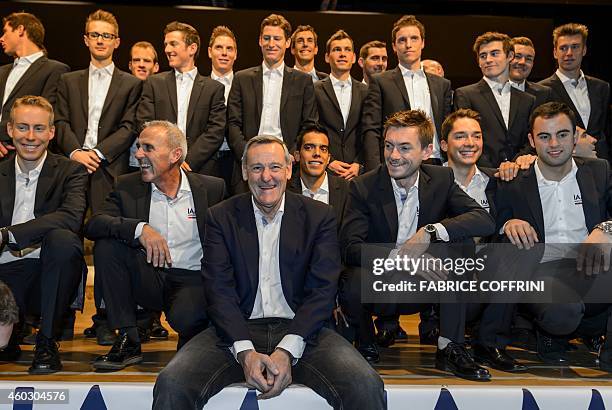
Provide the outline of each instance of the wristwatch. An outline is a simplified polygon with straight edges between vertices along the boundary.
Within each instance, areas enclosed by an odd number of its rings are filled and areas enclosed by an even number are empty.
[[[604,233],[608,234],[612,234],[612,221],[605,221],[595,225],[594,229],[599,229],[603,231]]]
[[[429,233],[430,235],[430,242],[435,242],[438,240],[437,231],[436,227],[432,224],[426,224],[424,228],[425,232]]]

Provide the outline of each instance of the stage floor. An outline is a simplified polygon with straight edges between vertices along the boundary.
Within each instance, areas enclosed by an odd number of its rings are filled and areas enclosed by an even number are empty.
[[[484,384],[460,379],[434,368],[435,347],[431,346],[422,346],[418,344],[418,315],[401,317],[402,327],[410,334],[406,343],[397,343],[390,348],[381,349],[381,361],[375,367],[380,373],[386,384],[409,385],[421,385],[526,386],[569,386],[582,387],[594,385],[612,387],[612,374],[597,369],[596,356],[585,349],[584,345],[579,345],[577,350],[569,353],[574,366],[562,368],[547,365],[540,362],[534,353],[516,349],[510,349],[512,355],[530,367],[529,372],[518,374],[508,373],[492,370],[493,380]],[[136,366],[130,366],[122,371],[107,373],[94,372],[90,364],[98,355],[106,353],[110,347],[97,346],[94,339],[86,339],[83,335],[83,330],[90,325],[90,318],[93,311],[93,300],[92,289],[88,286],[86,298],[86,308],[83,314],[77,313],[75,340],[61,343],[60,351],[64,368],[62,372],[46,376],[31,376],[26,372],[32,361],[32,346],[22,346],[23,352],[18,363],[0,363],[0,380],[25,381],[54,381],[104,383],[111,382],[154,382],[157,374],[174,355],[177,339],[176,333],[172,332],[168,341],[154,341],[143,344],[144,362]]]

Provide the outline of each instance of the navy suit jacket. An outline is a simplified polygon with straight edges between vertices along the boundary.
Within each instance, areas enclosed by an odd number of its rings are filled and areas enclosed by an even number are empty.
[[[332,208],[322,203],[295,193],[286,192],[284,213],[282,219],[279,243],[279,262],[283,294],[289,306],[296,313],[286,333],[302,336],[306,342],[315,337],[331,314],[335,299],[341,266],[334,213]],[[204,286],[208,305],[207,312],[223,342],[228,345],[239,340],[252,340],[246,323],[253,311],[259,280],[259,242],[251,195],[247,193],[230,198],[208,210],[203,266]]]

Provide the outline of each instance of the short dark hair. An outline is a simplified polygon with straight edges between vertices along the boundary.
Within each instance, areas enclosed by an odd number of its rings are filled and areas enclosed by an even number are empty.
[[[299,33],[309,31],[313,33],[314,40],[315,44],[316,45],[318,41],[318,36],[314,28],[310,25],[299,25],[295,30],[291,36],[291,48],[294,49],[295,47],[295,39]]]
[[[550,119],[563,114],[567,116],[570,120],[572,125],[572,130],[576,130],[576,116],[572,109],[566,104],[561,102],[548,102],[537,107],[531,114],[529,120],[529,131],[533,136],[533,131],[535,120],[538,118]]]
[[[586,25],[574,23],[568,23],[557,27],[553,31],[553,47],[556,47],[559,37],[563,36],[567,36],[580,35],[582,38],[583,45],[586,45],[588,34],[588,29]]]
[[[4,282],[0,281],[0,325],[10,325],[19,322],[19,310],[14,297],[10,289]]]
[[[44,44],[45,30],[42,23],[35,15],[24,12],[15,12],[3,18],[3,25],[8,24],[13,30],[17,29],[20,25],[23,26],[27,34],[27,38],[46,54],[46,50]]]
[[[212,47],[215,41],[218,37],[225,36],[231,38],[237,47],[237,41],[235,35],[232,31],[231,29],[226,26],[222,25],[218,26],[217,26],[213,29],[209,42],[209,47]]]
[[[281,15],[277,14],[271,14],[263,19],[260,26],[260,37],[263,32],[263,29],[267,26],[274,26],[279,27],[283,30],[286,40],[291,38],[291,32],[292,30],[291,25],[287,19]]]
[[[530,47],[535,49],[533,42],[527,37],[522,36],[520,37],[515,37],[511,39],[511,43],[514,48],[514,45],[521,45]]]
[[[186,23],[178,22],[179,21],[174,21],[167,24],[163,32],[164,36],[169,33],[175,31],[179,31],[183,33],[185,44],[188,46],[192,44],[197,44],[197,50],[194,59],[198,58],[200,52],[201,44],[200,37],[198,31],[192,26]]]
[[[399,111],[391,115],[386,121],[384,125],[383,139],[386,138],[387,131],[391,128],[402,128],[417,127],[419,134],[419,140],[422,148],[432,144],[434,135],[434,126],[430,119],[424,111],[420,110],[407,110],[403,111]]]
[[[368,57],[370,47],[371,48],[385,48],[386,50],[386,43],[383,42],[378,40],[374,40],[364,44],[360,49],[359,53],[359,57],[365,59]]]
[[[318,123],[314,123],[314,124],[306,126],[298,135],[296,141],[296,149],[297,151],[301,150],[303,144],[303,140],[305,135],[312,132],[319,133],[325,135],[328,139],[329,143],[329,134],[327,130],[323,126]]]
[[[453,127],[454,123],[458,120],[462,118],[469,118],[477,121],[480,125],[481,121],[481,117],[479,113],[475,110],[462,108],[455,111],[448,115],[444,121],[441,127],[441,134],[440,138],[444,141],[448,141],[448,136]]]
[[[473,46],[473,50],[478,58],[479,51],[482,46],[491,42],[498,41],[502,42],[503,48],[504,53],[508,56],[510,52],[513,52],[513,46],[510,38],[507,34],[496,32],[486,32],[476,38]]]
[[[353,40],[347,32],[343,30],[338,30],[327,40],[326,45],[326,53],[329,54],[331,45],[331,42],[345,39],[349,39],[351,43],[351,47],[353,48],[353,52],[355,51],[354,48],[354,44]]]
[[[158,55],[154,45],[147,41],[140,41],[134,44],[133,44],[130,50],[130,60],[131,58],[131,54],[133,49],[137,47],[152,50],[154,57],[153,61],[154,63],[158,63]]]
[[[425,29],[423,24],[413,15],[404,15],[398,20],[394,23],[391,35],[392,35],[392,43],[395,43],[397,33],[401,28],[409,26],[414,26],[418,28],[422,39],[425,39]]]

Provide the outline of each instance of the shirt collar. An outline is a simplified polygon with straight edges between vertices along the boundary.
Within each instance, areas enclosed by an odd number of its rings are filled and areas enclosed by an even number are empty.
[[[521,82],[517,82],[510,80],[509,79],[511,86],[521,91],[525,92],[526,84],[526,80],[524,80]]]
[[[231,72],[224,74],[226,75],[219,76],[213,71],[211,71],[211,78],[214,80],[222,82],[226,81],[230,83],[232,83],[234,74],[233,71],[229,71]]]
[[[90,75],[96,73],[101,72],[99,73],[107,74],[112,77],[114,70],[115,66],[113,61],[110,64],[104,67],[99,68],[94,66],[91,62],[89,68],[89,73]]]
[[[490,79],[485,76],[482,77],[489,86],[493,92],[497,92],[499,96],[499,92],[501,86],[502,93],[505,91],[510,91],[511,86],[509,81],[503,84],[494,81]]]
[[[474,167],[476,168],[474,175],[470,181],[470,183],[476,179],[480,181],[484,181],[485,180],[485,176],[478,167],[479,166]],[[443,166],[448,167],[450,166],[448,162],[448,161],[442,164]],[[458,183],[456,184],[460,184],[456,179],[454,180]]]
[[[175,200],[182,196],[180,194],[191,193],[191,188],[185,172],[181,168],[180,172],[181,178],[181,182]],[[152,192],[154,192],[165,197],[170,201],[170,199],[152,182]]]
[[[285,66],[285,64],[283,61],[279,67],[272,69],[267,66],[265,62],[262,62],[263,74],[264,75],[265,75],[269,72],[274,72],[278,73],[282,78],[283,76]]]
[[[15,169],[16,175],[25,177],[40,175],[40,173],[45,162],[47,157],[47,151],[45,150],[43,154],[43,158],[39,164],[32,170],[28,172],[24,171],[21,170],[19,163],[17,160],[17,156],[15,156]]]
[[[43,51],[39,51],[29,55],[17,58],[14,61],[14,65],[17,65],[23,62],[27,62],[28,64],[32,64],[40,58],[44,56],[44,52]]]
[[[575,178],[578,169],[576,163],[572,157],[572,168],[570,172],[566,175],[559,181],[552,181],[545,178],[542,173],[539,166],[539,160],[536,160],[534,167],[538,184],[539,185],[549,185],[560,184],[566,182],[570,178]]]
[[[557,76],[561,81],[564,85],[568,83],[572,84],[574,80],[570,78],[564,74],[558,69],[557,68],[556,74]],[[583,81],[585,81],[585,77],[583,72],[584,71],[580,70],[580,74],[577,81],[577,84],[579,84]]]
[[[252,204],[256,221],[261,221],[265,226],[268,222],[263,213],[257,206],[254,200],[253,194],[251,196]],[[274,216],[273,221],[278,220],[276,219],[280,217],[284,214],[285,202],[285,193],[283,193],[280,206],[275,215]]]
[[[194,67],[193,69],[187,72],[182,73],[175,69],[175,75],[177,79],[187,76],[186,77],[193,81],[195,78],[198,72],[198,71],[197,67]]]
[[[306,193],[311,192],[314,194],[323,193],[329,193],[329,189],[328,176],[326,171],[324,175],[324,179],[319,189],[315,192],[313,192],[306,186],[301,177],[300,180],[302,189],[302,193]]]
[[[346,80],[342,80],[338,79],[332,74],[330,74],[330,77],[332,84],[333,87],[339,86],[340,87],[349,86],[349,88],[352,84],[350,75],[349,78]]]
[[[405,191],[405,189],[404,188],[399,186],[399,185],[394,178],[390,177],[391,179],[392,186],[395,193],[399,194],[403,191]],[[420,177],[420,171],[417,170],[417,175],[416,179],[414,183],[409,189],[409,191],[411,191],[415,189],[418,190],[418,186]]]
[[[425,74],[421,64],[419,69],[416,70],[412,70],[408,69],[401,64],[398,65],[399,67],[403,77],[410,75],[409,74],[419,75],[417,76],[425,77]]]

